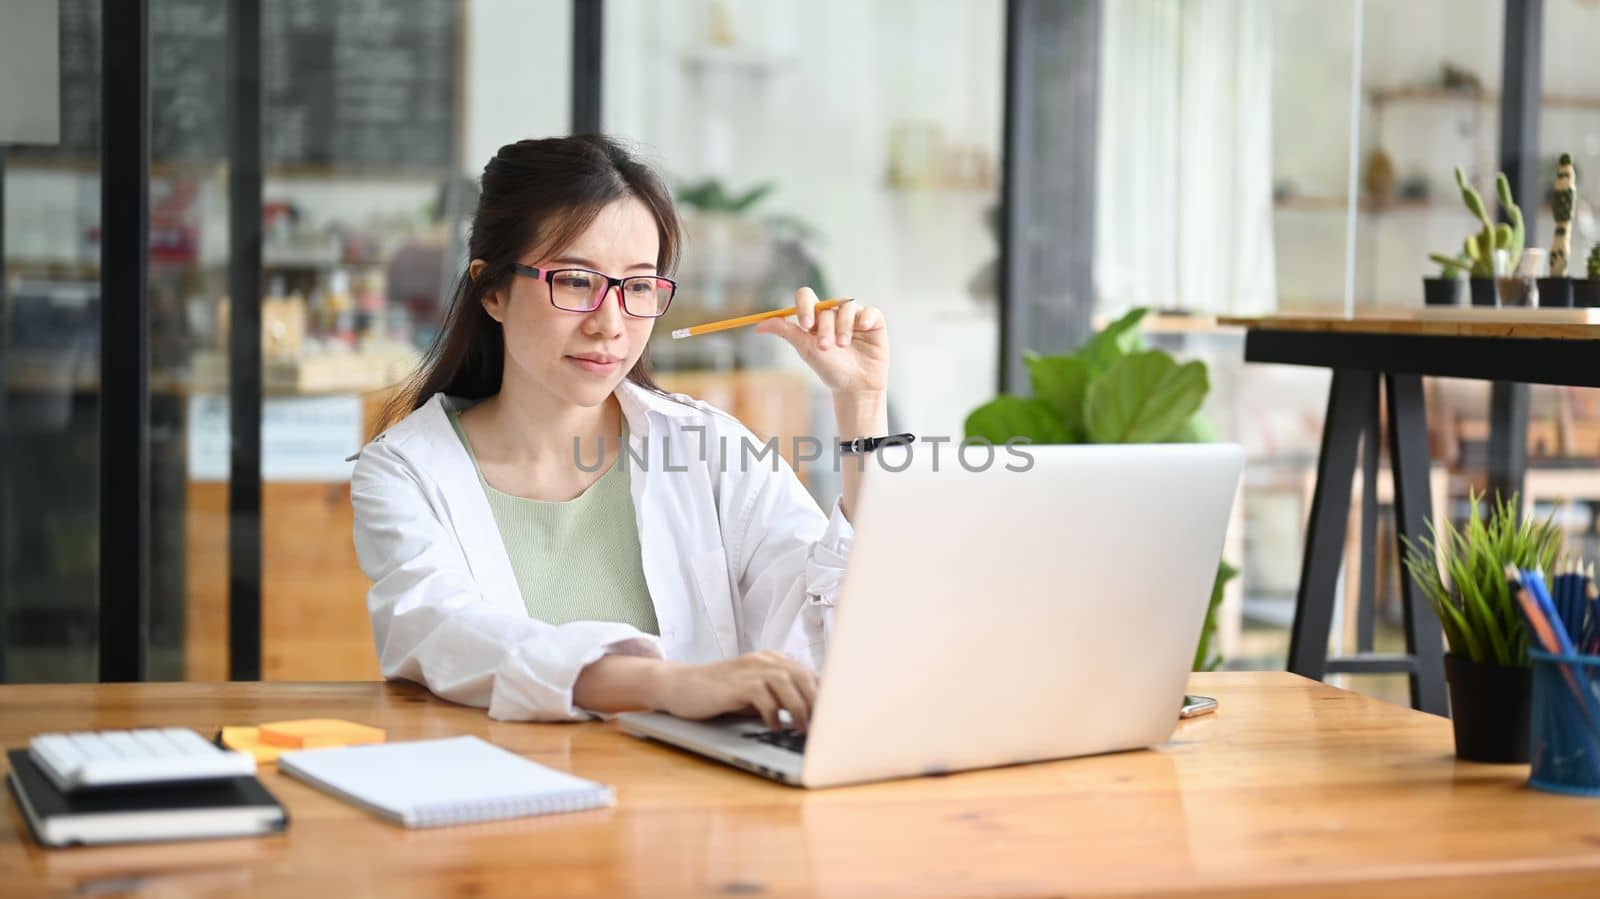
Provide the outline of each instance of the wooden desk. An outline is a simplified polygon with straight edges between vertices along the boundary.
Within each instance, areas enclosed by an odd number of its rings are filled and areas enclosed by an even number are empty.
[[[263,779],[291,812],[287,834],[262,839],[45,851],[33,844],[11,799],[0,813],[0,894],[140,888],[167,895],[222,892],[293,896],[350,895],[1085,895],[1110,893],[1248,895],[1293,890],[1298,898],[1359,890],[1363,896],[1482,895],[1600,886],[1600,803],[1526,789],[1526,767],[1457,763],[1447,722],[1282,672],[1196,674],[1191,689],[1220,698],[1218,714],[1183,723],[1171,744],[1150,751],[809,793],[778,785],[656,745],[635,741],[606,724],[536,725],[493,722],[476,709],[451,706],[405,683],[0,686],[0,738],[13,748],[38,731],[176,724],[211,731],[223,724],[326,714],[381,725],[397,740],[474,733],[543,763],[613,785],[619,805],[608,810],[430,831],[405,831],[270,771]]]

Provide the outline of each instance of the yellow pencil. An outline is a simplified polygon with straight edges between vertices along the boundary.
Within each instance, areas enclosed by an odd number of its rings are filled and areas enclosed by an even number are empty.
[[[788,307],[674,330],[671,334],[672,339],[680,339],[758,323],[769,319],[796,315],[798,310],[794,307]],[[853,296],[826,300],[817,303],[814,309],[819,312],[835,308],[844,303],[853,301]]]

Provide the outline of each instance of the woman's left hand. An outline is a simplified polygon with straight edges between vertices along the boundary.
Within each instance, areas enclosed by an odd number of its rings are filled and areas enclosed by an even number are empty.
[[[797,290],[795,300],[797,315],[766,320],[756,326],[757,333],[777,334],[790,343],[834,394],[863,394],[887,391],[888,382],[889,350],[886,325],[882,311],[856,300],[842,304],[832,309],[815,311],[818,299],[812,289],[808,287]]]

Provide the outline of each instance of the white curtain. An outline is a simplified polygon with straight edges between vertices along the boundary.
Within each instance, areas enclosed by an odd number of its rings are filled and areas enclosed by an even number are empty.
[[[1097,308],[1110,311],[1141,305],[1215,314],[1251,314],[1273,310],[1275,301],[1272,207],[1271,104],[1272,77],[1270,0],[1114,0],[1103,5],[1101,83],[1098,137],[1095,270]]]

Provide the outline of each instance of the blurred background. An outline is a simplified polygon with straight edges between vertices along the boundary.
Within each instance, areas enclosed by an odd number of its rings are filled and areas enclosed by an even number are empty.
[[[1325,403],[1326,371],[1241,364],[1242,334],[1215,325],[1219,314],[1418,307],[1428,251],[1453,252],[1472,223],[1451,181],[1455,165],[1485,189],[1498,168],[1507,16],[1539,15],[1542,46],[1516,59],[1543,80],[1536,118],[1541,158],[1572,152],[1580,175],[1574,256],[1598,237],[1600,102],[1588,49],[1600,41],[1597,0],[811,0],[138,0],[148,11],[148,456],[147,494],[99,476],[104,458],[139,435],[107,432],[102,341],[141,338],[102,332],[102,164],[138,150],[102,121],[103,62],[134,36],[104,32],[100,0],[17,0],[0,19],[36,28],[55,136],[0,131],[4,402],[0,426],[0,682],[94,680],[105,675],[102,611],[137,589],[105,569],[103,526],[125,504],[139,514],[148,543],[148,631],[141,666],[149,679],[346,679],[378,676],[350,534],[349,462],[394,386],[431,342],[464,262],[464,238],[483,164],[507,141],[599,129],[631,143],[670,180],[688,231],[678,296],[651,349],[662,383],[729,409],[764,437],[831,433],[828,398],[784,344],[743,330],[672,343],[669,329],[788,304],[797,286],[862,298],[886,310],[894,345],[891,427],[959,439],[966,414],[1001,391],[1026,391],[1021,351],[1064,352],[1131,307],[1148,307],[1147,340],[1210,366],[1207,412],[1219,438],[1242,442],[1251,460],[1227,546],[1243,575],[1229,586],[1218,645],[1227,668],[1282,668]],[[1594,540],[1600,489],[1600,404],[1591,390],[1534,387],[1526,492],[1578,540]],[[1484,484],[1489,385],[1435,380],[1428,387],[1436,504],[1459,517],[1469,488]],[[259,470],[234,453],[230,293],[241,274],[260,283],[260,394],[242,412],[260,423]],[[1388,518],[1380,515],[1376,598],[1380,647],[1399,645],[1398,570]],[[237,178],[259,184],[260,261],[232,256]],[[234,123],[259,76],[259,152],[241,154]],[[801,478],[825,506],[839,487],[828,465],[800,465]],[[1401,677],[1363,676],[1346,685],[1402,700]],[[259,556],[230,554],[229,531],[260,534]],[[241,470],[259,479],[259,506],[235,500]],[[0,87],[0,107],[39,99],[31,85]],[[1549,217],[1542,198],[1518,197],[1529,216]],[[1334,643],[1350,639],[1354,615],[1341,613]]]

